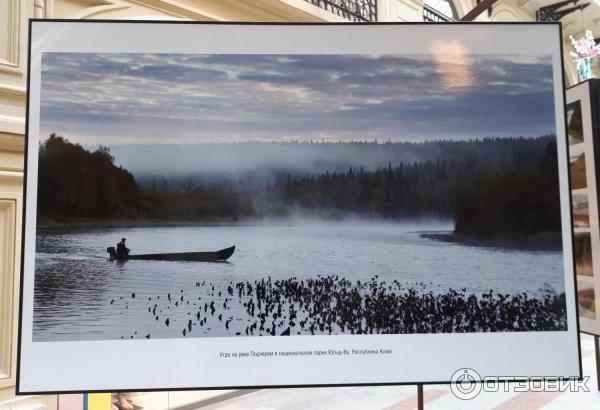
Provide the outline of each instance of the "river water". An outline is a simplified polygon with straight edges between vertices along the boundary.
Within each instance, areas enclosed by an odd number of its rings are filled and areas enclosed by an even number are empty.
[[[147,227],[120,229],[38,230],[35,275],[34,341],[126,339],[148,337],[182,337],[182,331],[198,311],[207,317],[201,331],[195,331],[194,336],[219,336],[234,335],[244,329],[247,320],[241,312],[244,307],[225,291],[230,284],[263,279],[315,278],[319,275],[336,275],[354,281],[367,281],[377,275],[377,281],[394,281],[426,291],[441,293],[456,288],[479,294],[492,290],[499,293],[515,294],[524,292],[535,296],[543,288],[550,288],[559,293],[564,292],[562,252],[479,247],[422,238],[420,233],[449,231],[453,227],[448,223],[332,223],[304,222],[299,224],[172,227]],[[140,261],[114,262],[109,260],[106,248],[115,245],[124,236],[133,254],[216,250],[235,245],[236,251],[227,263]],[[218,308],[215,315],[207,315],[203,304],[214,300]],[[222,325],[225,318],[232,318],[227,328]],[[217,320],[220,312],[225,316]]]

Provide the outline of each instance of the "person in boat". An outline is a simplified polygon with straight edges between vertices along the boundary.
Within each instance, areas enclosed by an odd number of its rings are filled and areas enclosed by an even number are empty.
[[[123,259],[127,257],[130,253],[130,249],[127,248],[125,244],[126,238],[122,238],[120,242],[117,244],[116,249],[117,258],[119,259]]]

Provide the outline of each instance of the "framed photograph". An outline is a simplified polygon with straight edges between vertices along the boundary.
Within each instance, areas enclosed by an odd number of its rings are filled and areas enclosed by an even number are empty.
[[[593,284],[587,283],[582,279],[578,284],[578,301],[580,316],[585,319],[596,320],[596,303],[595,290]]]
[[[568,157],[559,24],[245,24],[34,20],[31,25],[27,150],[18,386],[19,393],[222,388],[446,383],[467,367],[485,376],[580,377],[569,170],[580,170],[580,157]],[[580,223],[586,223],[583,205],[575,205]]]
[[[572,193],[572,199],[574,227],[577,228],[590,228],[589,206],[587,193]]]
[[[599,115],[600,81],[591,79],[566,90],[568,149],[571,160],[571,195],[574,226],[574,245],[578,290],[579,314],[581,331],[600,336],[600,322],[596,314],[597,296],[600,291],[600,234],[598,204],[598,181],[596,171],[599,166],[600,154]],[[574,157],[585,158],[581,160],[573,160]]]

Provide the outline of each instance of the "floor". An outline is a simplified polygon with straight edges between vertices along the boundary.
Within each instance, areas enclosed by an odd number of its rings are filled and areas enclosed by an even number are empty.
[[[202,409],[237,410],[263,410],[278,409],[303,410],[320,409],[403,410],[416,409],[417,405],[416,386],[399,386],[397,387],[358,387],[336,388],[288,389],[261,390],[205,407]],[[471,410],[494,409],[498,410],[541,409],[545,410],[588,409],[600,409],[600,394],[597,390],[597,385],[593,338],[588,335],[582,335],[583,374],[590,377],[587,386],[590,392],[514,392],[514,385],[509,384],[508,391],[503,391],[503,384],[500,392],[494,393],[481,392],[476,398],[467,401],[459,399],[452,394],[449,387],[445,385],[433,385],[424,387],[424,408],[428,410]]]

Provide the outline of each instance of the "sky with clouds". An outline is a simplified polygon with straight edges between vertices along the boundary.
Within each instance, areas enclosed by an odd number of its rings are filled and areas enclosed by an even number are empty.
[[[409,55],[222,55],[49,53],[43,54],[40,129],[42,139],[55,132],[81,144],[100,144],[222,142],[256,140],[388,140],[394,141],[497,136],[537,136],[555,132],[551,57],[547,56],[503,55],[467,55],[459,49],[449,53]]]

